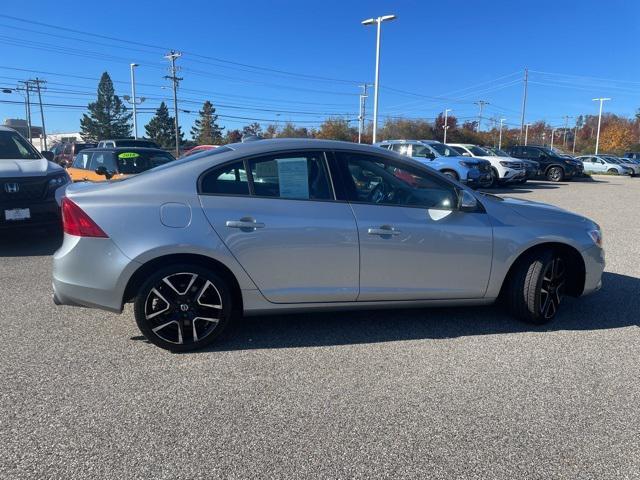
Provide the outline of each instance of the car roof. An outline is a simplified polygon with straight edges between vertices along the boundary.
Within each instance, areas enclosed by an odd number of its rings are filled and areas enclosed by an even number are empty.
[[[401,144],[405,143],[418,144],[422,143],[423,144],[430,144],[443,143],[437,140],[414,139],[391,139],[378,142],[373,145],[390,144]]]
[[[142,147],[134,146],[132,147],[103,147],[99,148],[97,147],[89,148],[82,150],[82,152],[105,151],[115,151],[113,152],[122,151],[131,151],[152,152],[156,152],[171,153],[159,148],[149,147]]]
[[[6,126],[0,125],[0,131],[9,131],[16,132],[16,130],[12,128]]]

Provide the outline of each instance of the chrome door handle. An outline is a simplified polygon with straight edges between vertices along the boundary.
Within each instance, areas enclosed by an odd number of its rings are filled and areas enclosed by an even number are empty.
[[[257,222],[253,220],[248,220],[240,219],[242,220],[234,221],[230,220],[226,221],[226,227],[233,228],[238,228],[244,230],[254,230],[260,228],[264,228],[265,224],[261,222]]]
[[[369,235],[390,236],[396,236],[401,234],[401,231],[394,228],[390,226],[384,225],[377,228],[368,228],[367,232]]]

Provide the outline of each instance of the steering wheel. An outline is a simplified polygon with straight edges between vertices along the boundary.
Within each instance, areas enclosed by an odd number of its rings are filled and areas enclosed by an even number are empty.
[[[384,182],[379,182],[369,194],[367,200],[372,203],[382,203],[388,195],[387,189]]]

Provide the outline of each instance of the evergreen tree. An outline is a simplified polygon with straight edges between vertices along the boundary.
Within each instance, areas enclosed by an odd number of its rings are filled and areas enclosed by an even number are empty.
[[[194,140],[199,144],[220,144],[223,138],[222,133],[224,127],[221,128],[217,123],[218,115],[215,114],[215,109],[211,102],[207,100],[203,105],[202,110],[199,111],[200,118],[195,120],[194,125],[191,130],[191,134]]]
[[[169,111],[167,105],[162,101],[154,116],[145,127],[146,133],[149,138],[153,140],[159,145],[164,148],[171,148],[175,146],[174,121],[174,117],[169,116]],[[183,135],[180,127],[179,129],[179,134],[180,144],[184,144]]]
[[[108,139],[125,138],[131,136],[131,113],[128,113],[126,107],[115,93],[112,80],[107,72],[103,72],[97,90],[97,100],[88,105],[89,115],[83,114],[80,124],[82,137],[86,140],[98,141],[104,139]]]
[[[259,123],[258,122],[254,122],[250,124],[243,127],[242,134],[244,136],[253,136],[253,135],[257,136],[261,135],[262,131],[262,129]]]

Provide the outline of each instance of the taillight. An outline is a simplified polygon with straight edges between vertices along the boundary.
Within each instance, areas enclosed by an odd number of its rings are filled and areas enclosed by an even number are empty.
[[[63,229],[65,233],[76,236],[87,237],[108,238],[104,231],[77,205],[67,197],[63,197],[62,202],[62,211]]]

